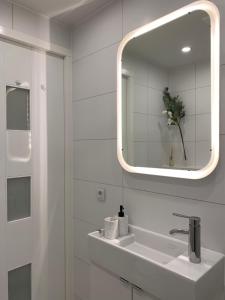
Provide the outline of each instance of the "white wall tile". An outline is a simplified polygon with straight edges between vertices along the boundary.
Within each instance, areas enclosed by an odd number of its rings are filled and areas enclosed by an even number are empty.
[[[166,117],[162,115],[160,116],[150,115],[149,118],[148,122],[149,134],[149,141],[159,141],[157,142],[168,141],[169,139],[168,130],[167,119]]]
[[[33,13],[29,10],[27,10],[19,6],[14,5],[13,10],[13,29],[17,31],[22,32],[31,36],[45,40],[49,40],[50,35],[49,28],[49,22],[48,18],[43,17],[39,15]]]
[[[90,294],[90,265],[87,263],[79,259],[75,258],[74,263],[74,290],[75,294],[83,300],[89,300]]]
[[[188,228],[188,221],[172,216],[173,211],[189,215],[194,215],[202,217],[202,246],[225,253],[225,220],[224,216],[225,212],[225,206],[182,198],[177,197],[173,197],[141,191],[125,189],[124,196],[125,205],[128,211],[130,223],[157,232],[164,234],[169,235],[169,230],[173,228]],[[180,236],[176,237],[180,239]]]
[[[181,92],[183,91],[176,93],[174,93],[175,96],[178,95],[180,96],[180,98],[184,105],[186,115],[195,114],[195,105],[196,99],[195,95],[195,91],[194,89]]]
[[[143,60],[130,57],[129,62],[131,62],[130,70],[131,69],[133,73],[134,74],[132,74],[134,78],[136,83],[146,86],[148,86],[149,71],[148,64]]]
[[[148,111],[149,114],[158,115],[162,116],[162,111],[166,109],[165,108],[163,101],[163,91],[160,91],[156,89],[149,88],[149,94],[148,98],[149,102]]]
[[[209,114],[203,114],[201,115],[197,115],[196,118],[196,140],[198,141],[209,140],[211,136],[211,115]]]
[[[184,168],[185,166],[194,167],[195,163],[195,143],[191,142],[185,142],[185,147],[188,160],[186,162],[184,159],[183,148],[181,143],[179,142],[168,142],[164,143],[158,142],[150,142],[149,145],[149,166],[154,167],[168,167],[169,165],[169,159],[171,154],[171,150],[173,151],[173,155],[174,167],[180,168]]]
[[[73,299],[76,300],[85,300],[87,299],[82,299],[78,296],[76,295],[75,294]]]
[[[148,152],[149,148],[148,146],[148,142],[134,142],[132,148],[133,146],[133,160],[132,165],[134,161],[134,164],[137,166],[149,166],[148,159]]]
[[[206,114],[211,113],[211,90],[210,86],[206,87],[198,88],[196,90],[196,114]]]
[[[168,141],[172,142],[176,142],[181,140],[180,134],[177,126],[172,125],[170,126],[167,125],[167,118],[164,116],[156,116],[150,115],[149,119],[150,141],[161,141],[168,142]],[[184,141],[195,141],[195,116],[193,115],[187,115],[181,125]]]
[[[155,142],[149,142],[148,147],[148,152],[149,166],[154,167],[160,167],[167,166],[169,162],[170,148],[169,144],[167,143],[157,142],[157,141]]]
[[[80,101],[73,102],[73,108],[74,138],[75,140],[82,139],[103,139],[116,138],[116,93],[111,93],[100,96],[95,97]]]
[[[184,140],[185,141],[194,141],[196,140],[195,133],[195,116],[193,115],[186,115],[184,119],[183,118],[181,126]],[[179,133],[178,136],[177,140],[181,141],[180,140],[181,138]]]
[[[133,114],[134,132],[134,141],[147,141],[148,139],[148,115],[146,114],[135,113]]]
[[[148,81],[148,86],[154,89],[158,89],[159,91],[163,91],[168,85],[168,79],[169,79],[167,70],[164,70],[163,68],[152,66],[154,65],[149,65],[148,68],[149,71],[148,76],[149,74]]]
[[[182,91],[190,90],[195,88],[195,66],[193,65],[188,65],[186,68],[182,67],[177,68],[169,73],[169,87],[172,92],[174,92],[178,93]]]
[[[63,24],[55,20],[49,20],[47,17],[41,16],[23,7],[12,4],[4,0],[0,0],[0,25],[29,35],[36,38],[51,42],[54,44],[70,49],[71,47],[71,33],[69,28]]]
[[[84,58],[74,63],[73,64],[73,99],[76,100],[83,99],[115,91],[116,89],[116,57],[118,45],[114,45],[104,49],[94,54]]]
[[[75,217],[95,225],[99,228],[103,228],[103,221],[105,217],[113,216],[117,214],[119,207],[122,203],[122,188],[114,186],[101,184],[90,182],[76,180],[74,183],[74,213]],[[100,187],[100,189],[105,189],[105,201],[99,201],[97,198],[97,191]]]
[[[50,20],[49,25],[50,26],[49,33],[49,41],[52,43],[68,49],[71,49],[71,29],[67,26],[66,25],[61,23],[56,20],[52,19],[54,20]]]
[[[185,161],[183,147],[181,142],[173,143],[174,151],[174,159],[175,167],[190,168],[195,168],[195,161],[196,157],[195,152],[195,142],[191,141],[184,141],[185,150],[187,159]]]
[[[190,180],[161,177],[149,176],[145,175],[131,174],[124,171],[124,176],[123,181],[125,186],[136,189],[150,191],[155,193],[170,194],[168,195],[183,197],[189,199],[196,199],[209,202],[214,202],[225,204],[224,193],[225,195],[225,175],[224,171],[225,163],[225,137],[221,136],[220,141],[221,139],[220,159],[219,163],[216,169],[212,174],[205,178],[200,180]]]
[[[184,213],[200,215],[203,219],[202,224],[203,243],[208,247],[221,251],[225,250],[224,218],[225,206],[214,204],[218,203],[225,204],[224,196],[225,192],[225,175],[224,171],[225,163],[225,137],[221,135],[221,157],[218,168],[207,178],[200,180],[187,180],[131,174],[123,171],[123,181],[126,188],[124,197],[128,208],[131,222],[147,228],[167,234],[169,229],[176,226],[186,227],[187,223],[171,216],[172,211],[179,211]],[[78,59],[96,51],[100,51],[74,64],[74,77],[73,81],[74,89],[74,100],[90,97],[116,90],[115,74],[116,72],[115,65],[117,49],[112,50],[113,47],[102,49],[117,41],[122,29],[115,20],[119,21],[121,12],[117,8],[118,4],[113,4],[100,13],[91,20],[80,26],[80,31],[74,34],[75,49],[74,58]],[[122,178],[121,171],[116,158],[116,141],[109,141],[82,141],[75,144],[75,172],[82,179],[121,185]],[[165,1],[153,0],[123,0],[123,30],[124,34],[129,31],[193,1],[189,0],[177,0]],[[76,207],[80,207],[78,218],[83,216],[94,223],[102,220],[105,210],[100,208],[94,197],[95,187],[99,185],[92,182],[75,181],[81,182],[82,188],[78,189],[76,183],[75,187],[79,195],[75,196],[75,216],[78,212]],[[137,84],[148,85],[148,73],[145,64],[140,68],[136,64],[125,61],[124,65],[130,72]],[[195,105],[194,92],[189,90],[185,93],[178,91],[185,103],[187,115],[193,114]],[[177,81],[181,87],[182,91],[195,87],[195,83],[191,77],[192,72],[188,72],[190,76],[178,74]],[[197,82],[198,86],[204,86],[209,83],[208,76],[203,67],[199,67]],[[161,117],[161,108],[157,102],[160,98],[159,94],[154,97],[156,103],[150,102],[149,109],[151,113],[151,104],[153,104],[153,111]],[[225,98],[223,84],[221,84],[221,114],[223,117]],[[145,95],[135,109],[141,112],[145,109]],[[186,142],[188,157],[190,150],[195,157],[195,148],[191,142]],[[203,157],[201,147],[208,146],[198,144],[196,150],[196,155]],[[122,198],[119,191],[110,193],[110,197]],[[82,236],[78,240],[83,238],[85,234],[84,223],[82,228],[77,225],[78,231],[83,232]],[[99,124],[96,119],[94,127],[97,123],[96,131],[93,135],[104,132],[98,128]],[[221,129],[225,132],[225,118],[221,117]],[[111,121],[102,120],[103,127],[107,127]],[[85,295],[79,292],[78,296],[83,300],[88,300]],[[158,151],[158,145],[150,148],[153,153]],[[222,23],[224,21],[225,7],[222,16]],[[222,39],[222,49],[225,48],[225,43]],[[221,0],[213,0],[217,2],[222,6]],[[107,211],[112,212],[107,204]],[[157,129],[155,135],[159,136]],[[154,192],[149,193],[141,190]],[[81,244],[85,245],[84,239]],[[76,267],[79,269],[79,262]],[[109,193],[107,184],[107,194]],[[162,149],[167,150],[166,146]],[[197,201],[192,199],[202,200]]]
[[[202,167],[206,166],[210,159],[211,155],[211,150],[210,152],[211,145],[210,141],[200,141],[196,143],[196,164],[197,168],[204,168]]]
[[[12,29],[12,4],[7,1],[1,0],[0,3],[0,26],[3,26]]]
[[[98,14],[93,16],[89,21],[82,24],[73,32],[73,59],[78,59],[96,51],[120,41],[122,38],[122,5],[121,0],[116,1],[99,12]]]
[[[124,34],[134,29],[144,25],[147,23],[152,21],[172,11],[192,2],[193,1],[187,0],[180,0],[166,1],[162,2],[157,0],[138,0],[140,1],[132,0],[124,0],[124,18],[123,20]]]
[[[138,84],[135,84],[134,89],[134,110],[132,111],[139,113],[147,113],[148,109],[148,88],[149,87]]]
[[[74,230],[73,228],[74,234],[74,254],[76,257],[81,259],[87,262],[91,262],[89,261],[88,244],[88,234],[99,229],[100,228],[95,225],[93,225],[78,219],[74,219]]]
[[[74,175],[76,179],[90,180],[102,183],[107,183],[117,185],[122,185],[122,170],[117,159],[116,150],[116,140],[82,140],[74,143]]]
[[[205,63],[200,63],[196,65],[196,86],[197,88],[201,87],[210,86],[211,82],[211,77],[210,66],[209,62],[203,62]]]

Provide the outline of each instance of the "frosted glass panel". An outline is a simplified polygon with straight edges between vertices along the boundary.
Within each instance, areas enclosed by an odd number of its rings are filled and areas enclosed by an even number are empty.
[[[30,107],[29,90],[25,89],[7,86],[6,90],[7,98],[7,129],[10,130],[30,130]]]
[[[30,177],[23,177],[21,178],[11,178],[7,179],[7,207],[8,221],[18,220],[19,219],[29,217],[31,209],[30,210],[31,185],[31,181]]]
[[[7,133],[7,153],[8,159],[9,161],[18,162],[26,162],[30,161],[31,157],[31,131],[24,131],[16,130],[18,131],[12,130],[8,130]]]
[[[8,272],[8,300],[31,300],[31,263],[27,265],[23,266]]]

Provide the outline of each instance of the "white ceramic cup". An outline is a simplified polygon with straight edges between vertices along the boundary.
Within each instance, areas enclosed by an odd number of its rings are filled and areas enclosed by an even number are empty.
[[[114,217],[108,217],[104,219],[104,232],[105,238],[110,239],[116,239],[118,236],[118,218]]]

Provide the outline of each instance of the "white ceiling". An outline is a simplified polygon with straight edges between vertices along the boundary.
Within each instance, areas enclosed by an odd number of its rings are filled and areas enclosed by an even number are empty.
[[[49,17],[55,17],[63,22],[68,24],[75,25],[81,22],[83,18],[84,18],[92,14],[97,10],[104,6],[108,3],[115,0],[12,0],[13,3],[23,6],[30,9],[35,12]]]
[[[74,26],[78,25],[85,20],[102,8],[106,5],[112,2],[118,0],[89,0],[89,1],[82,5],[73,9],[70,9],[60,14],[56,17],[58,20],[63,22],[69,25],[73,25]]]
[[[209,17],[204,11],[197,11],[174,21],[137,38],[130,41],[125,48],[124,55],[134,55],[148,61],[148,62],[168,68],[177,67],[183,65],[194,63],[204,60],[210,59],[210,22]],[[183,54],[180,49],[186,46],[190,46],[193,50],[187,54]]]

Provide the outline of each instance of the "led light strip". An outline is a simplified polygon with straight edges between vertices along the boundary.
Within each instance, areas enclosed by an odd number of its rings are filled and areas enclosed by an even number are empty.
[[[127,171],[133,173],[181,178],[192,179],[200,179],[209,175],[216,168],[219,158],[219,92],[220,82],[219,84],[220,77],[219,73],[220,67],[220,17],[218,9],[212,2],[201,0],[190,4],[169,14],[143,26],[127,34],[120,44],[117,55],[117,153],[118,159],[122,167]],[[159,168],[135,167],[128,164],[123,157],[122,146],[122,53],[127,43],[134,38],[142,35],[190,13],[199,10],[205,11],[209,15],[211,23],[211,158],[207,165],[203,168],[199,170],[179,170]]]

